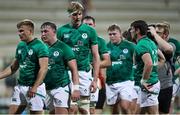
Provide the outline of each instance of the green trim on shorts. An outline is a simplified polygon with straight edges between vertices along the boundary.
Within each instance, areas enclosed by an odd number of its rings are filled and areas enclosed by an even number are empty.
[[[46,97],[43,95],[39,93],[35,93],[36,95],[41,97],[45,99]]]

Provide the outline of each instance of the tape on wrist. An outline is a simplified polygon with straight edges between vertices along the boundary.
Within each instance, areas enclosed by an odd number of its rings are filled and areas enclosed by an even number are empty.
[[[79,90],[79,85],[73,85],[73,90]]]
[[[141,79],[141,84],[145,83],[149,80],[144,79]]]

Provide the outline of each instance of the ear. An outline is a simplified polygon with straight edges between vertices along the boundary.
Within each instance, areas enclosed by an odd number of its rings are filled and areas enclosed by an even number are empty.
[[[137,34],[140,33],[140,29],[138,28],[136,29],[135,30],[136,35]]]

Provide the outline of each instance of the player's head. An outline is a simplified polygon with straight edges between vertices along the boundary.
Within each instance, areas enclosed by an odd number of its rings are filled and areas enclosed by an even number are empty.
[[[25,19],[17,23],[18,34],[21,40],[24,41],[28,42],[31,38],[32,40],[32,36],[34,33],[34,25],[33,21],[28,19]]]
[[[77,1],[73,1],[72,3],[71,1],[68,7],[67,12],[68,12],[71,19],[71,22],[73,26],[78,27],[81,23],[81,22],[83,15],[82,14],[84,9],[82,5],[78,2]]]
[[[160,37],[167,41],[169,39],[168,35],[169,37],[170,25],[170,24],[166,22],[161,22],[163,23],[158,23],[155,25],[156,31],[159,35],[160,36],[162,36]]]
[[[148,30],[148,26],[146,22],[142,20],[136,20],[138,21],[133,21],[135,22],[131,23],[131,32],[130,30],[132,38],[136,40],[137,39],[139,39],[137,38],[145,35],[147,35]]]
[[[25,19],[17,23],[17,28],[18,30],[21,26],[25,26],[29,27],[29,28],[33,33],[34,31],[34,22],[33,21],[28,19]]]
[[[111,43],[116,44],[120,43],[122,38],[121,30],[119,26],[117,24],[113,24],[108,27],[108,32],[109,38],[111,42]]]
[[[48,43],[54,40],[51,39],[55,39],[56,33],[56,28],[57,28],[55,24],[51,22],[44,22],[41,26],[41,38],[44,42]]]
[[[85,16],[82,20],[82,22],[92,27],[95,27],[95,18],[91,16]]]
[[[70,3],[68,7],[67,12],[70,14],[68,15],[73,15],[73,14],[78,12],[81,11],[81,13],[84,9],[82,5],[78,2],[77,1],[74,1],[70,2]]]

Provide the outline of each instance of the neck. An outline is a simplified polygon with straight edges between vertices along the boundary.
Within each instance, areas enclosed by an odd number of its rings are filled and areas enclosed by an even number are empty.
[[[55,37],[52,39],[51,40],[48,44],[50,46],[52,46],[57,40]]]
[[[33,39],[34,41],[34,37],[32,36],[30,36],[26,42],[28,43],[32,41]]]
[[[71,27],[77,28],[82,24],[80,23],[75,23],[73,24],[74,23],[70,24],[73,26]]]
[[[136,42],[137,40],[137,42],[141,39],[145,37],[147,35],[138,35],[137,38]]]

